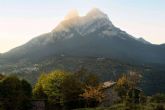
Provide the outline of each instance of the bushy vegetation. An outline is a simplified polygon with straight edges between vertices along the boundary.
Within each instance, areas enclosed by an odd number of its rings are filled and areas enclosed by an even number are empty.
[[[31,86],[27,81],[18,79],[17,77],[13,76],[9,76],[7,77],[3,76],[3,79],[1,76],[0,83],[0,110],[28,110],[33,106],[31,106],[32,90]]]
[[[165,110],[165,94],[158,94],[151,96],[146,96],[141,88],[139,88],[139,84],[142,76],[136,72],[131,71],[126,74],[124,74],[115,81],[114,86],[109,86],[108,88],[104,88],[103,85],[104,83],[100,81],[99,77],[83,68],[74,73],[66,71],[58,70],[47,73],[43,73],[38,79],[37,83],[34,85],[33,90],[30,84],[26,80],[20,79],[15,76],[8,76],[0,75],[0,110],[31,110],[32,106],[32,100],[45,100],[46,104],[46,110],[70,110],[74,109],[79,110],[137,110]],[[114,95],[112,91],[116,93],[116,97],[112,99],[107,93]],[[103,106],[107,98],[109,98],[109,106]]]
[[[95,108],[87,108],[75,109],[78,110],[165,110],[165,94],[158,94],[151,96],[145,96],[143,92],[144,91],[137,87],[139,86],[141,75],[138,74],[134,72],[129,72],[129,74],[126,74],[121,77],[118,79],[114,89],[116,89],[115,90],[120,98],[120,100],[119,100],[108,107],[103,107],[99,106]]]
[[[42,74],[39,79],[35,86],[34,85],[33,94],[35,99],[43,99],[48,100],[48,104],[50,109],[57,108],[55,109],[65,108],[69,109],[85,107],[95,107],[100,101],[102,96],[102,92],[98,89],[99,87],[99,82],[98,77],[93,74],[89,73],[84,69],[82,67],[82,69],[73,74],[73,73],[68,72],[64,71],[54,71],[46,74]]]

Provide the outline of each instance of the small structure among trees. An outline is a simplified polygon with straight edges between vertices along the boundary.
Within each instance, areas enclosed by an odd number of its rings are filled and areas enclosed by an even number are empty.
[[[105,97],[103,99],[100,105],[101,106],[106,107],[112,105],[115,101],[119,99],[119,98],[116,91],[114,91],[114,87],[116,86],[116,82],[112,81],[107,81],[101,84],[102,85],[102,89],[101,89]]]

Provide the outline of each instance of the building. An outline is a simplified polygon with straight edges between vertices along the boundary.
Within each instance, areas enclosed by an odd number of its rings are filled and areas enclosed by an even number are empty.
[[[102,89],[106,97],[104,98],[100,106],[106,107],[112,105],[114,101],[118,100],[119,98],[117,94],[117,92],[115,92],[113,88],[116,84],[116,82],[111,81],[107,81],[102,84]]]

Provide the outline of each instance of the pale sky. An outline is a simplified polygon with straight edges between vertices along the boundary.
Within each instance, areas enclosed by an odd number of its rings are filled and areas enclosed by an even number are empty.
[[[0,54],[27,42],[31,39],[39,35],[44,33],[49,32],[56,27],[56,26],[64,17],[71,9],[77,9],[81,16],[88,12],[91,8],[96,7],[105,12],[113,23],[115,25],[121,29],[136,37],[142,37],[151,42],[157,44],[165,43],[165,0],[0,0]]]

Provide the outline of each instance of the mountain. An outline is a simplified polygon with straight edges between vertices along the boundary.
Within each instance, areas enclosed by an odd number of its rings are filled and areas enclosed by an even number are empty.
[[[114,80],[118,78],[116,77],[130,70],[136,70],[141,72],[143,77],[143,81],[142,86],[146,93],[151,94],[158,92],[165,92],[165,88],[163,84],[165,83],[164,76],[165,78],[165,56],[165,44],[159,45],[152,44],[142,38],[137,39],[126,32],[116,27],[109,19],[107,15],[98,9],[95,8],[90,11],[84,16],[79,16],[76,10],[72,10],[51,32],[46,33],[34,38],[27,43],[19,47],[17,47],[3,54],[0,54],[0,73],[9,74],[16,74],[22,77],[28,79],[32,84],[36,81],[40,73],[50,71],[56,69],[63,69],[71,71],[76,71],[79,67],[84,67],[93,72],[99,75],[101,79],[105,81],[110,79]]]
[[[17,62],[24,59],[32,61],[41,60],[46,57],[51,56],[58,56],[62,55],[69,56],[94,57],[102,57],[118,59],[119,60],[134,63],[139,63],[141,64],[146,63],[150,63],[165,64],[165,50],[159,45],[154,45],[148,42],[141,38],[137,39],[125,32],[114,26],[106,14],[95,8],[88,12],[86,16],[80,17],[76,11],[73,11],[67,15],[63,21],[54,29],[51,32],[38,36],[22,46],[15,48],[1,56],[9,61],[11,60]]]
[[[141,38],[136,39],[145,44],[152,44],[144,39],[145,38],[139,37]]]

